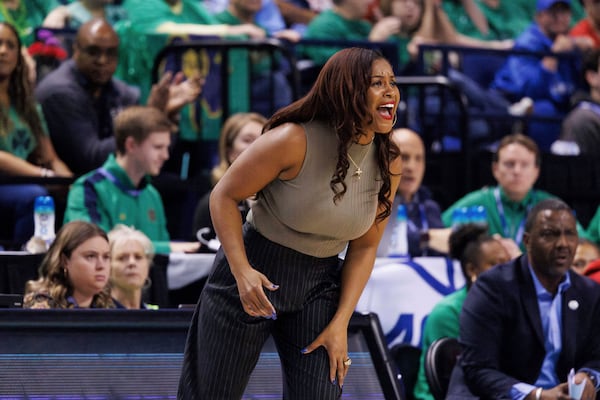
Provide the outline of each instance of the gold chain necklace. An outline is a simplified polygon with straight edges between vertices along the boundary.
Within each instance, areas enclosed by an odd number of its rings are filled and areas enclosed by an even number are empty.
[[[352,176],[357,178],[360,179],[363,172],[361,168],[361,166],[368,154],[370,149],[370,147],[373,142],[373,140],[371,140],[367,146],[367,150],[361,161],[359,166],[353,159],[347,151],[347,154],[348,158],[352,163],[356,169]]]

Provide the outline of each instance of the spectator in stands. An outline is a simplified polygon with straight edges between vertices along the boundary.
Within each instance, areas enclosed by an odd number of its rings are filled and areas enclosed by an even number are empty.
[[[567,57],[514,55],[509,57],[503,67],[498,70],[491,87],[504,95],[510,102],[516,102],[525,97],[533,99],[533,115],[555,118],[563,118],[570,107],[570,98],[580,84],[580,60],[575,56]],[[550,52],[562,54],[590,48],[588,39],[570,38],[568,32],[571,22],[571,0],[537,0],[535,21],[516,39],[514,49],[538,52]],[[560,131],[560,124],[542,121],[529,123],[528,135],[534,138],[542,150],[548,150],[553,141],[558,138]]]
[[[415,400],[434,400],[429,388],[425,374],[425,357],[428,349],[435,340],[444,337],[459,338],[459,315],[468,291],[479,275],[493,266],[510,261],[510,256],[500,241],[488,235],[486,227],[476,224],[464,224],[453,231],[449,238],[449,253],[452,258],[459,261],[465,278],[466,285],[461,289],[447,296],[434,306],[425,323],[422,338],[422,350],[419,371],[414,392]]]
[[[107,231],[119,224],[134,226],[143,232],[153,241],[156,251],[160,253],[179,252],[194,252],[200,247],[197,242],[170,242],[163,205],[160,195],[151,183],[150,178],[159,174],[163,164],[169,157],[169,147],[171,139],[171,123],[164,113],[152,107],[132,106],[122,111],[115,119],[116,156],[111,154],[100,168],[80,177],[72,186],[69,193],[64,219],[65,223],[74,220],[83,220],[95,223]]]
[[[252,23],[245,23],[237,25],[220,24],[204,7],[202,3],[196,0],[125,0],[123,5],[128,13],[133,29],[140,33],[161,33],[175,35],[225,36],[232,35],[247,35],[251,38],[261,39],[265,37],[265,31]]]
[[[572,266],[573,271],[579,274],[583,274],[589,264],[594,261],[600,258],[600,248],[592,242],[586,239],[580,238],[579,242],[577,246]]]
[[[255,113],[238,113],[229,117],[223,125],[219,139],[219,163],[212,169],[211,176],[211,182],[212,186],[216,185],[229,167],[241,153],[247,149],[260,135],[263,127],[267,120],[262,115]],[[198,231],[203,228],[209,228],[209,232],[203,234],[203,237],[208,240],[215,238],[216,236],[210,214],[209,204],[211,192],[208,192],[201,198],[196,207],[194,214],[193,231],[192,233],[195,238]],[[239,203],[238,208],[241,211],[244,222],[247,214],[254,199],[254,195],[252,198],[245,199]],[[214,251],[217,249],[202,249]]]
[[[255,23],[267,30],[268,34],[272,36],[279,32],[288,28],[279,8],[274,0],[262,0],[260,9],[256,14],[255,19]],[[213,15],[221,13],[227,9],[229,2],[228,0],[208,0],[202,2],[205,8]]]
[[[597,260],[592,261],[588,264],[584,270],[583,275],[588,277],[594,281],[600,284],[600,259],[595,259]]]
[[[401,22],[395,17],[386,17],[380,20],[374,25],[363,19],[368,7],[368,1],[334,0],[333,8],[323,11],[311,21],[307,28],[304,38],[311,39],[360,40],[367,40],[373,42],[387,41],[391,36],[400,32]],[[317,64],[322,66],[340,47],[308,46],[304,50],[307,56]]]
[[[116,70],[119,54],[119,38],[113,28],[103,19],[94,19],[83,24],[77,34],[72,59],[65,62],[56,70],[48,74],[39,84],[35,92],[38,100],[41,104],[48,124],[50,135],[59,155],[76,174],[82,174],[100,166],[109,155],[115,151],[115,142],[113,130],[113,119],[123,108],[139,103],[139,90],[126,84],[113,76]],[[166,112],[174,121],[183,106],[195,100],[201,91],[203,83],[201,78],[193,77],[184,81],[183,74],[178,74],[174,77],[168,72],[154,87],[147,103]]]
[[[525,229],[525,220],[532,207],[540,201],[554,196],[544,191],[532,188],[539,176],[541,161],[541,155],[538,147],[532,139],[521,134],[512,134],[504,137],[500,142],[492,161],[492,173],[498,184],[493,187],[486,187],[467,194],[452,205],[442,214],[442,220],[447,227],[452,226],[454,211],[462,207],[477,206],[484,206],[487,214],[487,218],[490,234],[496,234],[508,240],[504,242],[507,246],[525,248],[523,240]],[[511,255],[515,255],[516,251],[509,251]]]
[[[110,281],[111,295],[117,308],[136,309],[157,309],[157,306],[147,304],[142,300],[143,290],[151,285],[149,273],[154,255],[154,248],[149,238],[142,232],[133,228],[118,223],[108,234],[110,249],[110,258],[111,270]]]
[[[580,37],[589,38],[592,42],[592,46],[595,48],[600,48],[600,4],[595,0],[580,0],[583,4],[585,12],[585,17],[577,22],[577,24],[571,28],[569,35],[573,37]]]
[[[69,177],[73,174],[57,155],[47,132],[43,114],[34,100],[32,87],[28,79],[28,67],[20,50],[21,44],[17,31],[8,23],[0,22],[0,57],[3,61],[0,67],[0,173],[8,175],[40,177],[49,177],[56,176]],[[19,245],[25,243],[33,234],[34,227],[33,218],[33,206],[35,197],[48,194],[47,190],[39,185],[26,184],[22,185],[2,185],[0,192],[0,213],[11,216],[3,218],[3,222],[14,220],[13,242]]]
[[[567,115],[562,124],[561,133],[558,141],[552,144],[551,151],[558,154],[570,154],[575,155],[579,154],[594,155],[600,155],[600,49],[594,49],[584,54],[583,65],[583,76],[589,90],[583,90],[576,93],[573,97],[573,101],[576,105]]]
[[[547,199],[534,206],[527,217],[524,238],[527,254],[482,273],[468,292],[460,316],[460,328],[459,341],[463,350],[451,378],[447,399],[560,399],[570,399],[567,378],[571,369],[575,370],[574,383],[583,383],[582,399],[595,399],[596,391],[600,389],[600,315],[600,291],[596,284],[570,270],[578,239],[574,211],[559,199]]]
[[[23,302],[23,308],[41,309],[54,308],[66,309],[71,308],[114,308],[114,304],[111,298],[108,286],[110,271],[110,253],[107,235],[103,230],[94,224],[82,221],[75,221],[62,226],[40,265],[38,279],[34,281],[28,281]]]
[[[273,57],[266,51],[250,51],[249,58],[252,64],[250,81],[251,89],[251,101],[250,110],[269,117],[274,111],[287,105],[292,101],[292,89],[287,77],[289,66],[284,63],[280,55]],[[261,28],[257,23],[256,16],[260,10],[261,2],[253,0],[230,0],[227,9],[214,17],[220,22],[232,26],[244,24],[253,24]],[[273,34],[274,37],[294,42],[299,40],[300,36],[296,31],[285,29]],[[272,61],[276,65],[271,65]]]
[[[316,16],[323,11],[329,9],[333,6],[332,0],[275,0],[275,1],[285,20],[288,27],[297,31],[302,35],[304,35],[307,26],[312,20]]]
[[[95,18],[103,18],[113,26],[120,21],[127,20],[127,14],[121,4],[115,4],[115,0],[76,0],[67,5],[66,16],[64,23],[64,27],[77,30],[85,23]]]
[[[66,7],[61,5],[60,1],[54,0],[37,1],[35,0],[2,0],[0,3],[0,22],[5,22],[14,26],[18,34],[23,45],[28,46],[34,41],[34,32],[35,28],[43,26],[51,28],[60,27],[60,22],[64,15]]]
[[[407,232],[408,248],[410,256],[440,255],[440,253],[447,253],[447,246],[449,230],[444,228],[439,205],[431,197],[431,193],[422,183],[425,172],[425,148],[422,140],[416,132],[403,128],[394,130],[393,135],[395,141],[400,147],[403,163],[402,177],[392,207],[391,213],[392,217],[385,230],[378,249],[378,256],[383,257],[387,256],[389,247],[396,222],[395,218],[399,204],[405,204],[408,220]]]
[[[592,241],[595,244],[600,246],[600,205],[596,211],[589,224],[587,228],[585,237]]]

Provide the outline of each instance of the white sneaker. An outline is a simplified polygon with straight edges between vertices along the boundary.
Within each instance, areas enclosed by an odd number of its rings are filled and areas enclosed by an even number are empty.
[[[508,107],[508,113],[513,116],[523,116],[528,115],[532,113],[534,104],[532,99],[528,97],[524,97],[518,102],[513,104]]]

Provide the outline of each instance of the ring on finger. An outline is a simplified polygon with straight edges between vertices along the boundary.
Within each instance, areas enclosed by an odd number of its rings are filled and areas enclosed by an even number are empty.
[[[343,364],[347,367],[348,367],[352,364],[352,360],[348,357],[349,358],[345,358],[347,359],[343,361]]]

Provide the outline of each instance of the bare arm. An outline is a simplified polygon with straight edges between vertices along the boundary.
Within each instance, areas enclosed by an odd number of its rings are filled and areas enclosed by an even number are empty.
[[[247,258],[242,236],[242,219],[237,206],[239,202],[258,192],[275,178],[289,179],[295,176],[301,168],[306,150],[306,140],[303,128],[295,124],[285,124],[261,135],[247,150],[240,155],[219,181],[211,193],[210,202],[210,209],[214,227],[219,238],[237,284],[243,308],[251,316],[271,317],[275,315],[276,311],[265,295],[263,287],[272,290],[277,289],[268,278],[251,267]]]
[[[233,25],[219,24],[215,25],[195,24],[182,24],[171,22],[166,22],[157,27],[157,32],[175,35],[184,35],[189,34],[202,36],[203,35],[209,36],[210,35],[220,36],[235,35],[248,35],[250,38],[259,39],[265,38],[266,32],[257,26],[252,24]]]
[[[462,4],[465,11],[474,24],[480,32],[481,34],[485,36],[489,34],[489,25],[487,19],[481,10],[477,5],[474,0],[461,0]]]

